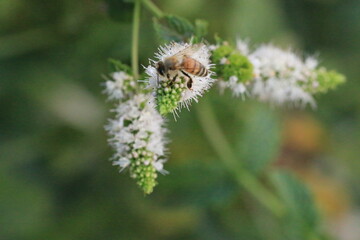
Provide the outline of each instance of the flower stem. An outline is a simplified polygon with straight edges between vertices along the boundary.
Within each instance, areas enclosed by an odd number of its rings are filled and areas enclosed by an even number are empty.
[[[142,0],[142,2],[146,8],[156,16],[156,17],[161,18],[165,15],[164,14],[152,1],[148,0]]]
[[[137,82],[139,75],[139,63],[138,56],[139,38],[140,20],[141,4],[141,0],[135,0],[134,10],[133,19],[132,39],[132,48],[131,52],[132,62],[132,70],[134,78]]]
[[[283,216],[285,210],[280,200],[274,194],[269,191],[250,173],[239,165],[239,161],[233,153],[228,142],[217,121],[210,104],[205,101],[197,105],[196,112],[201,126],[209,142],[224,164],[228,171],[232,173],[238,183],[254,196],[260,203],[278,217]]]

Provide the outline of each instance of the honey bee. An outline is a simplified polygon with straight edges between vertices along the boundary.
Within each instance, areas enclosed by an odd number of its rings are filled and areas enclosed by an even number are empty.
[[[170,81],[170,85],[174,83],[178,76],[178,72],[175,71],[180,71],[183,75],[187,77],[188,80],[186,84],[188,89],[192,89],[193,80],[191,75],[202,77],[207,76],[209,72],[203,64],[196,60],[191,57],[192,54],[198,50],[202,45],[198,43],[197,45],[193,45],[186,48],[180,51],[174,55],[156,63],[155,67],[159,75],[166,77]],[[170,75],[171,71],[175,72],[176,74],[171,80]]]

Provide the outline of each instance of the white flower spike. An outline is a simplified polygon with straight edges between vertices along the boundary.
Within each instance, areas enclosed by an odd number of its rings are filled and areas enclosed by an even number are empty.
[[[123,86],[136,86],[134,85],[123,85],[133,78],[123,72],[117,72],[112,75],[114,79],[106,81],[106,88],[105,92],[109,95],[109,99],[119,99],[118,104],[113,111],[116,113],[114,118],[110,120],[108,124],[105,128],[110,137],[109,142],[115,151],[113,158],[113,165],[120,166],[120,171],[129,168],[131,177],[134,178],[146,194],[151,193],[156,185],[157,172],[164,174],[168,172],[163,169],[163,164],[166,160],[165,155],[166,150],[165,145],[167,141],[165,138],[166,129],[164,127],[164,120],[156,110],[153,101],[153,97],[149,94],[137,93],[133,91],[125,91]]]
[[[317,107],[315,101],[310,92],[306,89],[316,76],[315,72],[317,65],[317,61],[313,58],[309,58],[304,61],[297,55],[290,51],[285,51],[270,45],[263,45],[250,54],[249,58],[253,65],[255,77],[252,82],[251,95],[261,101],[269,102],[275,105],[284,105],[291,104],[297,107],[303,107],[308,104],[313,107]]]

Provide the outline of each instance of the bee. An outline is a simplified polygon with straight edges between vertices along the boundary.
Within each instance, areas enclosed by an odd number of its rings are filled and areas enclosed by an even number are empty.
[[[180,71],[183,75],[187,77],[188,80],[186,84],[188,89],[192,89],[193,80],[191,75],[202,77],[207,76],[209,73],[208,69],[202,64],[198,61],[191,57],[192,54],[198,50],[202,45],[198,43],[197,45],[193,45],[186,48],[180,51],[174,55],[164,59],[164,61],[160,61],[156,63],[155,67],[159,75],[166,77],[170,81],[170,85],[174,83],[178,76],[178,72],[175,71]],[[171,79],[170,75],[171,71],[176,72],[176,75]]]

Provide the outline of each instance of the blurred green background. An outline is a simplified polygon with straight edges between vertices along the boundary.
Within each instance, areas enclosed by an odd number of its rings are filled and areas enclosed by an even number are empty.
[[[165,167],[171,175],[159,177],[159,184],[152,195],[145,197],[126,173],[119,174],[108,160],[112,155],[103,126],[111,115],[109,111],[111,105],[102,93],[102,76],[110,71],[107,58],[116,58],[126,63],[130,62],[132,4],[116,0],[59,0],[55,1],[35,0],[0,0],[0,240],[35,239],[67,240],[72,239],[251,239],[287,239],[282,227],[274,223],[272,216],[235,182],[223,167],[201,130],[194,109],[190,112],[183,110],[177,122],[170,118],[168,122],[171,154]],[[156,4],[166,12],[176,14],[190,19],[201,18],[209,21],[209,40],[216,32],[225,39],[249,38],[254,46],[268,42],[319,56],[322,65],[346,74],[348,82],[334,91],[318,97],[318,109],[298,111],[276,109],[250,101],[234,100],[229,93],[219,96],[215,87],[200,100],[211,102],[239,160],[248,164],[262,158],[275,159],[275,166],[295,173],[312,190],[323,221],[323,227],[334,239],[349,240],[360,240],[360,187],[359,183],[360,165],[360,99],[359,95],[360,57],[360,0],[230,0],[226,1],[206,0],[157,0]],[[151,15],[143,8],[141,25],[140,56],[141,63],[146,65],[159,45],[159,41],[152,28]]]

